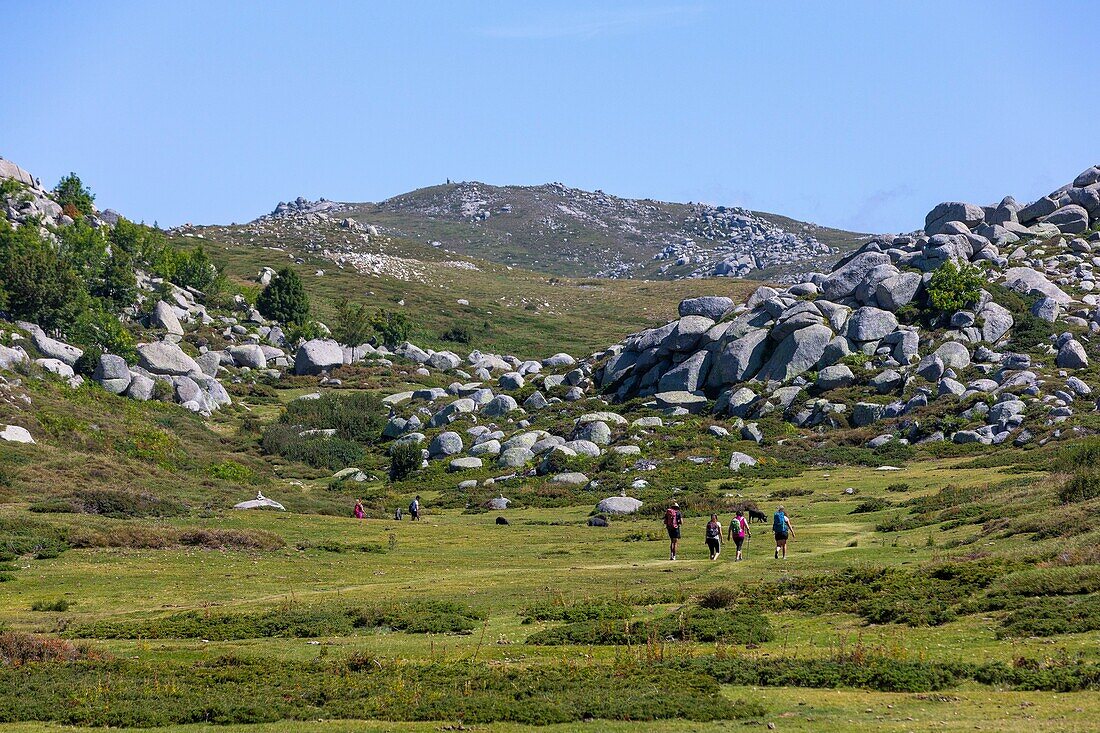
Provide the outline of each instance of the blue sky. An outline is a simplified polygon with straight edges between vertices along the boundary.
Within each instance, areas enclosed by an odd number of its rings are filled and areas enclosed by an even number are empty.
[[[1057,187],[1100,159],[1100,96],[1091,58],[1100,21],[1100,2],[922,2],[469,2],[200,2],[8,3],[4,11],[8,41],[0,45],[5,81],[0,113],[0,153],[49,182],[74,169],[97,194],[97,203],[161,225],[245,221],[296,195],[356,201],[376,200],[450,179],[525,184],[551,181],[628,196],[739,205],[861,231],[904,231],[919,227],[927,210],[941,200],[997,201],[1006,193],[1030,200]]]

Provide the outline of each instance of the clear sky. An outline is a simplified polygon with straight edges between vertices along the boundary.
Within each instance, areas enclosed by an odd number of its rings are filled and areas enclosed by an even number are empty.
[[[739,205],[860,231],[907,231],[921,226],[927,209],[942,200],[998,201],[1005,193],[1029,200],[1052,190],[1100,159],[1100,82],[1094,66],[1100,2],[857,1],[482,2],[15,2],[3,2],[5,41],[0,44],[0,154],[51,183],[72,169],[97,193],[97,204],[160,225],[246,221],[297,195],[352,201],[378,200],[447,179],[524,184],[552,181],[628,196]]]

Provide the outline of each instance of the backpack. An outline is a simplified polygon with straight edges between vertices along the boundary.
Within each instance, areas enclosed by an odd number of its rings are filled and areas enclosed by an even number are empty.
[[[773,516],[773,533],[778,534],[787,534],[787,528],[785,514],[782,512],[776,512]]]
[[[706,530],[706,535],[707,539],[718,539],[721,535],[721,526],[717,523],[708,523]]]
[[[665,518],[665,524],[667,528],[674,529],[678,527],[678,522],[679,512],[671,508],[666,511]]]
[[[409,508],[409,513],[412,514],[416,513],[418,510],[418,505],[415,500],[410,503]]]

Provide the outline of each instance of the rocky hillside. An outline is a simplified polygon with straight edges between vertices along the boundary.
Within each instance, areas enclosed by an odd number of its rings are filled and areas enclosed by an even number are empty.
[[[956,202],[942,203],[927,214],[923,235],[871,240],[827,274],[816,274],[783,290],[762,286],[742,305],[717,297],[681,302],[679,320],[634,335],[593,361],[594,380],[618,399],[654,398],[654,404],[673,410],[707,410],[741,419],[779,414],[798,428],[861,427],[886,421],[871,446],[891,441],[1029,442],[1037,431],[1058,432],[1099,385],[1089,371],[1093,335],[1100,330],[1100,311],[1094,269],[1100,261],[1100,169],[1093,166],[1062,188],[1024,207],[1009,197],[992,207]]]
[[[558,275],[666,279],[730,276],[789,281],[808,271],[830,266],[864,239],[861,235],[740,208],[619,198],[601,191],[589,192],[555,183],[538,186],[493,186],[474,181],[423,188],[376,204],[346,204],[340,213],[385,232],[415,239],[449,251]],[[318,203],[280,204],[273,214],[316,211]]]

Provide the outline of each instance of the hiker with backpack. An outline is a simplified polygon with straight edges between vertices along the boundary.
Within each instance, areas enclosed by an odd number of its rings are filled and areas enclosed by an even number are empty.
[[[364,519],[365,513],[361,500],[357,499],[355,503],[354,510],[354,515],[356,519]]]
[[[773,531],[776,543],[775,558],[779,560],[781,552],[783,560],[786,556],[786,548],[788,537],[794,537],[794,532],[793,527],[785,511],[783,506],[779,506],[773,516]]]
[[[719,556],[721,548],[722,528],[717,514],[712,514],[705,530],[705,541],[710,552],[710,559],[713,561]]]
[[[678,502],[673,502],[671,506],[666,510],[664,521],[670,540],[670,560],[676,560],[677,556],[678,542],[681,535],[681,528],[683,519]]]
[[[418,494],[409,505],[409,512],[411,521],[420,521],[420,498]]]
[[[735,561],[739,561],[743,560],[742,550],[745,539],[751,536],[748,523],[742,510],[737,510],[736,515],[729,528],[729,539],[735,543],[736,551]]]

